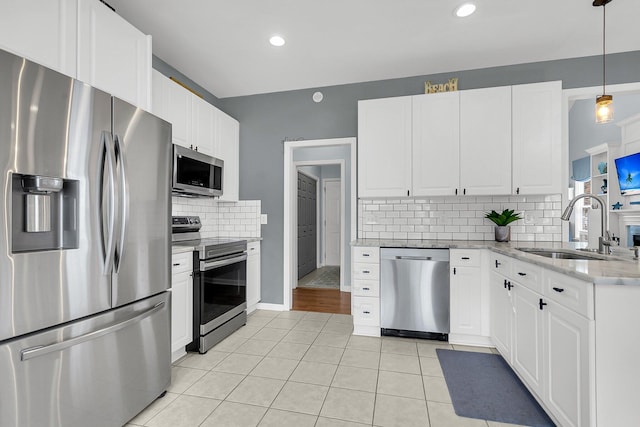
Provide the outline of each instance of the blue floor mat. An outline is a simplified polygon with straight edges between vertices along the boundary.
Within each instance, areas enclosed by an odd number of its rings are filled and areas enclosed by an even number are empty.
[[[437,355],[441,365],[454,408],[456,414],[460,416],[537,427],[551,427],[555,425],[522,383],[506,362],[500,355],[494,354],[437,349]]]

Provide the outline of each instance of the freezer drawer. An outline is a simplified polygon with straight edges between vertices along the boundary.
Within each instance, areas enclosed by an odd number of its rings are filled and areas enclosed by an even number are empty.
[[[0,348],[0,425],[4,427],[53,426],[122,426],[166,390],[170,383],[170,350],[169,293],[165,292],[139,302],[37,334],[3,343]]]

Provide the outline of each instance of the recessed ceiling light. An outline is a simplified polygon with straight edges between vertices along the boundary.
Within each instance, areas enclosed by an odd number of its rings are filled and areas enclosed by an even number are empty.
[[[474,13],[476,9],[476,8],[475,4],[471,3],[465,3],[458,7],[455,11],[456,16],[459,17],[466,17]]]
[[[276,36],[272,36],[269,40],[270,44],[277,47],[283,46],[285,44],[285,40],[281,36],[275,35]]]

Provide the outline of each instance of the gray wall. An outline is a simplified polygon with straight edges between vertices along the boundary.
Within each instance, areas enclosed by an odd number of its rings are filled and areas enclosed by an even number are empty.
[[[240,197],[244,199],[258,199],[262,201],[262,210],[269,215],[268,224],[262,227],[262,290],[263,302],[279,304],[283,302],[282,288],[283,272],[283,140],[301,138],[306,140],[357,136],[357,100],[420,94],[425,81],[443,82],[452,77],[459,77],[459,90],[557,80],[562,80],[565,89],[600,85],[602,77],[601,56],[587,57],[445,73],[381,81],[369,82],[321,88],[325,99],[320,103],[314,103],[310,97],[318,88],[215,100],[211,102],[240,121]],[[640,51],[607,55],[607,84],[636,82],[640,79]],[[158,70],[166,74],[168,68]],[[158,61],[154,59],[154,69]]]

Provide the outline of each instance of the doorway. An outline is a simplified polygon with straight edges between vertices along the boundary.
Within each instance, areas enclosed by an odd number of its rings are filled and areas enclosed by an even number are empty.
[[[309,303],[309,296],[301,294],[312,292],[326,295],[313,297],[314,311],[320,311],[336,313],[350,313],[350,280],[351,274],[350,243],[356,237],[355,170],[355,138],[336,139],[309,141],[285,141],[284,158],[285,195],[284,242],[284,309],[301,309],[294,301]],[[303,240],[298,237],[298,229],[302,230],[298,223],[298,171],[300,167],[332,165],[341,171],[333,181],[327,179],[329,196],[329,212],[325,211],[325,184],[323,179],[318,180],[320,184],[316,187],[320,194],[316,200],[316,206],[321,205],[316,212],[316,220],[321,223],[316,228],[318,232],[316,259],[318,269],[329,266],[326,261],[339,267],[339,289],[310,289],[298,286],[298,258],[303,256],[297,244]],[[329,218],[330,224],[328,232],[324,228],[326,217],[338,214],[340,221]],[[333,293],[331,299],[325,296],[329,293]],[[325,250],[327,243],[333,247]],[[340,188],[339,192],[334,191],[336,186]],[[339,239],[338,249],[334,249]]]

